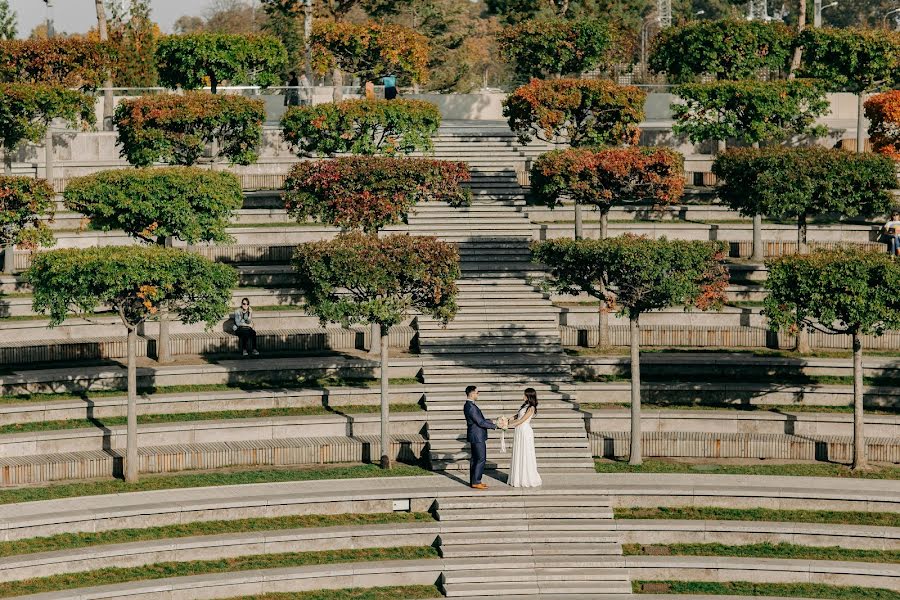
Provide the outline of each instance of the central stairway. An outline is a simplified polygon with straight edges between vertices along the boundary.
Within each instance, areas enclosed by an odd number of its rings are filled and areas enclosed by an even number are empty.
[[[509,495],[489,493],[476,497],[438,499],[436,515],[441,523],[439,551],[444,558],[467,558],[481,561],[481,565],[467,570],[445,572],[441,580],[446,597],[469,599],[491,597],[510,599],[530,598],[578,600],[615,595],[631,595],[631,586],[608,498],[597,494],[596,490],[576,490],[557,495],[536,493]]]
[[[431,235],[458,244],[461,260],[457,316],[447,326],[423,315],[417,318],[418,344],[422,355],[431,466],[435,470],[468,471],[469,448],[465,440],[466,424],[462,412],[466,385],[477,385],[480,391],[479,405],[487,418],[513,417],[522,403],[523,389],[536,388],[540,402],[538,415],[533,422],[540,471],[570,471],[593,472],[593,462],[582,416],[573,403],[571,370],[560,340],[557,309],[532,280],[543,275],[530,261],[532,226],[526,212],[524,194],[518,182],[515,161],[525,159],[508,139],[504,150],[478,163],[472,174],[473,201],[470,207],[454,208],[442,203],[422,203],[408,219],[409,233]],[[488,443],[488,469],[508,470],[513,434],[508,432],[508,453],[500,454],[499,432],[493,432]]]

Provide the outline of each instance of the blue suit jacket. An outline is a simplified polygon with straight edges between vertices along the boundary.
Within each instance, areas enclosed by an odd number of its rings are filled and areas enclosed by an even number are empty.
[[[470,400],[466,400],[464,407],[464,413],[467,423],[467,441],[471,443],[485,443],[488,437],[487,430],[496,428],[496,426],[492,421],[488,420],[484,417],[482,412],[476,404]]]

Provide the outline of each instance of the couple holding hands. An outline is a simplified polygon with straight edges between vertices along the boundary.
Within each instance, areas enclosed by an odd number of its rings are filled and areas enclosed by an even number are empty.
[[[513,419],[499,417],[496,424],[485,418],[477,403],[479,393],[476,386],[470,385],[465,389],[466,397],[464,412],[467,424],[467,440],[471,446],[470,467],[470,486],[475,489],[488,489],[481,481],[487,458],[486,454],[487,430],[499,428],[505,430],[511,427],[515,429],[508,484],[513,487],[537,487],[543,484],[537,469],[534,436],[531,421],[537,413],[538,401],[536,392],[532,387],[524,390],[523,404]]]

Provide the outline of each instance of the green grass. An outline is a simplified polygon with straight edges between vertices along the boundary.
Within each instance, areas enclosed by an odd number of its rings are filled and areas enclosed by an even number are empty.
[[[332,376],[330,377],[301,377],[273,379],[265,381],[237,382],[222,384],[207,384],[139,387],[138,393],[142,395],[194,393],[229,391],[253,391],[276,390],[318,389],[338,387],[352,387],[363,388],[374,387],[380,384],[380,378],[349,378]],[[74,400],[85,400],[115,397],[121,397],[126,393],[124,389],[113,389],[81,392],[43,393],[19,394],[0,396],[0,403],[44,402]],[[417,378],[405,377],[403,378],[391,378],[388,383],[392,386],[414,385],[420,383]]]
[[[707,463],[693,463],[678,462],[660,459],[649,459],[639,466],[633,466],[624,461],[612,461],[598,458],[595,462],[595,470],[599,473],[655,473],[678,474],[727,474],[773,476],[839,477],[850,478],[896,480],[900,479],[900,467],[874,467],[866,471],[854,471],[843,465],[824,463],[764,464],[754,465],[722,465]]]
[[[269,518],[251,518],[234,520],[202,521],[155,527],[123,529],[95,532],[64,533],[51,536],[0,542],[0,557],[12,556],[115,544],[233,533],[328,527],[378,525],[404,523],[432,522],[435,518],[429,513],[394,512],[369,514],[347,513],[328,515],[293,515]]]
[[[716,595],[795,597],[835,600],[900,600],[900,592],[883,589],[836,586],[821,584],[789,584],[738,582],[643,581],[633,581],[632,585],[634,593],[658,593],[679,594]],[[647,584],[664,586],[665,591],[653,592],[643,592],[641,587]]]
[[[685,543],[681,544],[654,544],[650,545],[632,544],[623,544],[623,555],[644,555],[659,554],[677,556],[730,557],[788,559],[864,562],[877,563],[900,563],[900,550],[877,550],[844,548],[836,546],[828,547],[805,546],[783,543],[774,544],[764,543],[741,545],[727,545],[716,543]],[[649,552],[648,548],[653,548],[653,552]]]
[[[223,573],[263,569],[319,565],[353,562],[430,559],[439,557],[434,547],[397,547],[393,548],[372,548],[286,553],[246,556],[224,559],[177,562],[162,562],[144,566],[123,568],[111,567],[80,573],[69,573],[19,581],[0,583],[0,597],[11,597],[91,586],[97,586],[147,580],[204,574]]]
[[[687,506],[683,507],[614,508],[615,518],[622,519],[706,520],[785,522],[836,524],[889,527],[900,527],[900,513],[882,513],[799,510],[781,510],[760,508],[750,509],[737,509],[714,507],[698,507]]]
[[[288,593],[272,593],[261,595],[245,596],[229,600],[414,600],[436,598],[442,595],[436,586],[400,586],[398,587],[355,588],[340,590],[322,590]]]
[[[412,465],[399,465],[390,470],[384,470],[375,465],[342,465],[301,469],[234,470],[221,472],[209,472],[159,476],[144,476],[139,482],[130,484],[120,480],[107,480],[60,484],[42,487],[31,487],[12,489],[0,489],[0,504],[16,503],[76,497],[169,489],[179,489],[231,485],[335,479],[352,479],[373,477],[428,476],[434,475],[429,471]]]
[[[380,405],[349,405],[338,407],[315,406],[305,407],[290,407],[244,410],[233,410],[192,413],[149,414],[138,416],[138,423],[143,425],[167,423],[276,417],[363,414],[372,414],[380,411]],[[126,416],[116,416],[91,419],[80,419],[30,422],[0,426],[0,435],[18,433],[97,428],[126,425]],[[390,411],[397,413],[421,412],[423,408],[417,404],[391,404]]]
[[[641,405],[646,408],[681,410],[728,410],[751,411],[778,413],[810,413],[853,414],[853,406],[843,406],[793,405],[757,405],[703,400],[691,403],[675,400],[661,402],[657,400],[649,401],[644,400]],[[630,407],[628,403],[580,403],[579,408],[586,410],[599,410],[620,409]],[[894,407],[874,407],[866,406],[866,413],[870,415],[895,415],[900,414],[900,406]]]
[[[793,372],[759,373],[748,374],[741,376],[727,370],[694,373],[688,372],[678,373],[647,371],[642,370],[641,377],[642,383],[734,383],[738,381],[751,381],[755,383],[811,385],[833,385],[850,386],[854,383],[852,376],[815,375]],[[614,374],[604,374],[594,377],[577,377],[576,381],[589,382],[595,382],[630,381],[630,369],[626,368],[623,372]],[[864,377],[864,385],[871,386],[895,386],[900,384],[900,378],[887,376]]]

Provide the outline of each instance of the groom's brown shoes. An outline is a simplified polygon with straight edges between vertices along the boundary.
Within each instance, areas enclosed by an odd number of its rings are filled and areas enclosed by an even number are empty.
[[[471,488],[481,490],[488,489],[488,485],[481,483],[476,483],[478,484],[473,484],[472,483]]]

